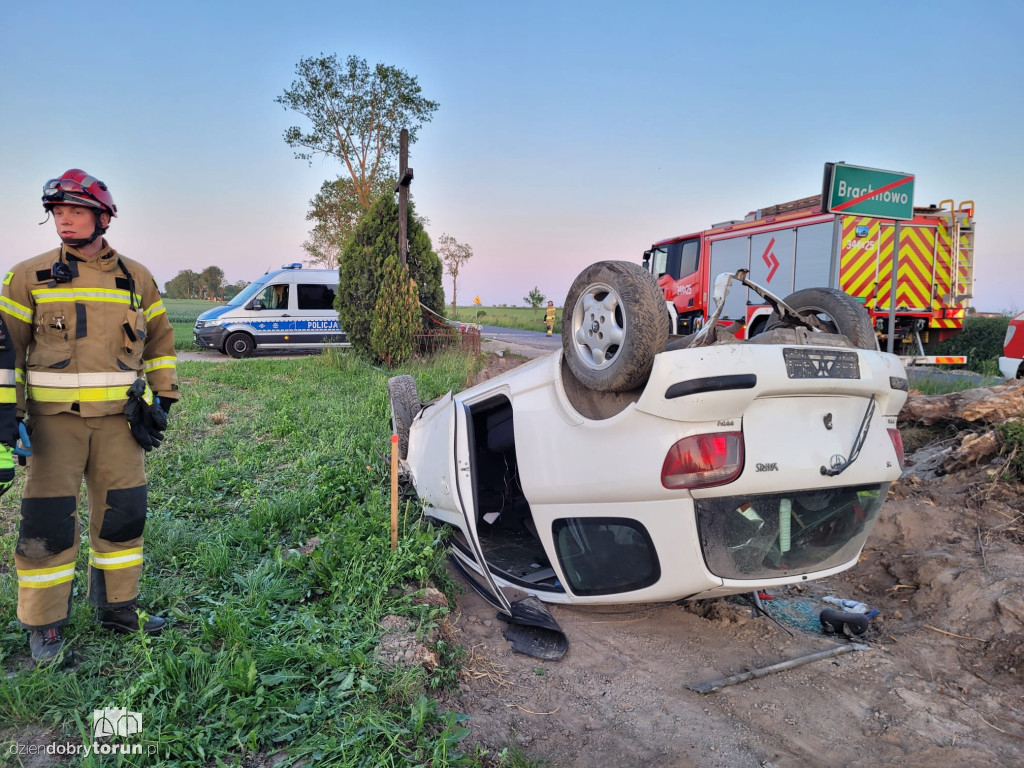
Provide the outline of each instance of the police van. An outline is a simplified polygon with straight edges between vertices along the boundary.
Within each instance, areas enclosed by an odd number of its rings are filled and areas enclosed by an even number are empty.
[[[204,312],[197,318],[194,328],[194,343],[199,347],[224,352],[236,358],[248,357],[256,349],[279,350],[295,350],[350,346],[345,333],[340,327],[334,304],[338,285],[337,270],[303,269],[301,264],[293,263],[265,274],[249,285],[225,305]]]

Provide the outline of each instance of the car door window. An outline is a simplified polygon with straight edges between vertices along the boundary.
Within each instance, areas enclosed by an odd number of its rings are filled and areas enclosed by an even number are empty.
[[[259,297],[265,310],[282,310],[288,308],[289,285],[285,284],[274,284],[266,287]]]

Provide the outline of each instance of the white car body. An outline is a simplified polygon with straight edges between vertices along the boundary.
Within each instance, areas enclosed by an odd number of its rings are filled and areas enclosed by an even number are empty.
[[[551,603],[596,604],[698,599],[746,592],[830,576],[855,565],[891,482],[900,477],[902,454],[895,420],[907,396],[906,373],[897,356],[856,348],[836,335],[791,332],[787,335],[658,353],[646,385],[635,395],[573,395],[560,352],[540,358],[477,386],[426,405],[411,422],[404,468],[431,519],[454,526],[452,555],[493,589],[513,588]],[[685,437],[741,433],[741,469],[732,481],[701,488],[668,488],[662,478],[663,465],[672,446]],[[613,415],[578,406],[589,397],[606,405]],[[860,441],[859,456],[834,477],[825,470],[843,465]],[[706,438],[715,451],[736,438]]]

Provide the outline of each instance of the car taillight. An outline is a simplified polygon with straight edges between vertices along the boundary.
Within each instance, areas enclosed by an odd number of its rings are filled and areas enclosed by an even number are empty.
[[[890,428],[888,432],[897,456],[901,470],[904,468],[904,452],[902,438],[898,429]]]
[[[661,476],[664,487],[671,489],[693,489],[725,484],[732,481],[740,474],[743,464],[743,441],[741,432],[729,432],[691,436],[678,441],[669,450],[664,461]]]

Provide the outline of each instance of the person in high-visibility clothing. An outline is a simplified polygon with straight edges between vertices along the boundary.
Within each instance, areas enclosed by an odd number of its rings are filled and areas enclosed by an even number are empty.
[[[80,170],[72,169],[44,185],[43,208],[53,216],[61,247],[19,263],[3,278],[0,306],[15,352],[17,414],[27,422],[32,454],[28,457],[15,559],[19,587],[17,615],[23,627],[29,630],[32,658],[41,663],[70,657],[61,629],[69,618],[79,534],[76,504],[84,475],[89,505],[89,540],[88,595],[102,627],[126,633],[141,629],[137,598],[143,561],[143,532],[148,506],[144,454],[161,442],[168,408],[179,397],[173,332],[152,273],[142,265],[117,253],[102,236],[118,211],[106,184]],[[147,634],[159,634],[167,623],[159,616],[149,616],[141,627]]]
[[[549,300],[546,309],[545,322],[548,336],[552,336],[556,318],[556,308],[551,300]]]

